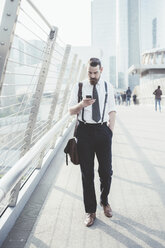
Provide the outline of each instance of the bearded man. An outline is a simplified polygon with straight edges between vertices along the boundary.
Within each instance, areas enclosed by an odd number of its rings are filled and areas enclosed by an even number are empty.
[[[88,80],[84,80],[82,83],[82,100],[78,103],[77,97],[78,93],[79,85],[75,85],[72,92],[69,104],[69,111],[71,115],[78,115],[79,124],[77,130],[77,139],[78,151],[82,176],[83,194],[84,205],[86,214],[85,223],[87,227],[93,225],[96,217],[96,211],[97,205],[94,181],[94,159],[96,154],[98,162],[98,170],[100,181],[100,203],[103,208],[104,213],[106,217],[112,217],[112,210],[109,203],[108,198],[110,191],[112,176],[113,173],[112,168],[112,153],[111,149],[113,132],[114,128],[116,111],[115,103],[113,86],[102,79],[102,73],[103,69],[101,62],[98,58],[90,58],[88,65]]]

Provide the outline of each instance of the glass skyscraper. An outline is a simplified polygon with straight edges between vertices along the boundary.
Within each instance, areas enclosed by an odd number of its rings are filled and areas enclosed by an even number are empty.
[[[164,33],[165,17],[164,11],[165,7],[165,0],[92,0],[92,45],[93,45],[102,49],[104,58],[104,66],[106,69],[106,77],[115,85],[120,88],[125,88],[129,86],[133,89],[139,82],[139,75],[128,75],[128,69],[130,66],[140,64],[140,57],[142,53],[153,48],[159,48],[164,47],[165,41],[165,31]]]
[[[116,0],[93,0],[91,4],[91,10],[92,32],[92,46],[97,47],[101,49],[103,54],[103,58],[102,58],[104,70],[103,72],[106,80],[110,80],[110,74],[111,76],[111,83],[115,85],[116,78],[115,80],[116,70],[115,71],[116,63],[116,58],[115,60],[116,54]]]
[[[164,33],[165,26],[165,16],[164,12],[165,8],[165,0],[140,0],[140,42],[140,47],[141,53],[142,53],[153,48],[161,48],[165,47],[165,31]]]

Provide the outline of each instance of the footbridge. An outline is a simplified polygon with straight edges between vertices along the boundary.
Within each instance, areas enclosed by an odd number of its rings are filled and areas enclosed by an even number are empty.
[[[19,0],[4,2],[0,31],[0,165],[0,248],[93,248],[101,247],[124,248],[165,248],[165,134],[164,130],[165,116],[165,109],[163,105],[161,113],[155,111],[153,102],[148,105],[143,104],[127,106],[123,104],[117,106],[117,116],[116,125],[113,137],[113,180],[110,201],[114,213],[113,218],[109,219],[104,216],[102,209],[98,204],[95,223],[91,228],[84,227],[84,210],[83,206],[81,178],[79,167],[70,163],[67,167],[63,150],[69,137],[73,136],[73,130],[76,118],[68,116],[67,106],[73,84],[84,79],[86,75],[86,68],[78,54],[74,54],[71,46],[63,42],[58,34],[58,28],[50,24],[42,14],[30,0],[19,1]],[[95,178],[97,196],[99,200],[99,181],[96,161]]]

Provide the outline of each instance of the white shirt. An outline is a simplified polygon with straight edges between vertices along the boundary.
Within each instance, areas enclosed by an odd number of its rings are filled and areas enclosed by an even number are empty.
[[[114,92],[112,84],[108,83],[107,84],[107,93],[108,93],[106,106],[105,107],[105,112],[103,122],[107,122],[109,119],[109,118],[108,114],[113,111],[116,111],[114,95]],[[104,106],[105,98],[105,93],[106,93],[105,89],[105,85],[104,80],[100,79],[96,85],[97,90],[99,99],[99,103],[101,118],[99,122],[97,123],[101,123]],[[82,90],[82,97],[86,99],[86,95],[90,95],[92,96],[93,89],[93,85],[90,84],[89,80],[85,80],[81,82],[83,83]],[[72,90],[70,99],[69,103],[69,107],[71,107],[78,104],[78,91],[79,85],[77,84],[79,83],[75,84]],[[91,105],[84,108],[84,120],[88,123],[96,123],[92,118],[92,105]],[[78,120],[83,121],[82,118],[82,110],[81,110],[78,116]]]

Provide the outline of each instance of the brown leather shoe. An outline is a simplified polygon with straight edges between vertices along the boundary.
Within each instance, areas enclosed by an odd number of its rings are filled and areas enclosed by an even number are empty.
[[[100,205],[103,207],[104,213],[106,217],[111,218],[113,216],[112,211],[112,210],[109,204],[106,205],[106,206],[102,204]]]
[[[96,214],[94,213],[87,213],[86,216],[86,218],[84,222],[87,227],[89,227],[93,225],[96,217]]]

